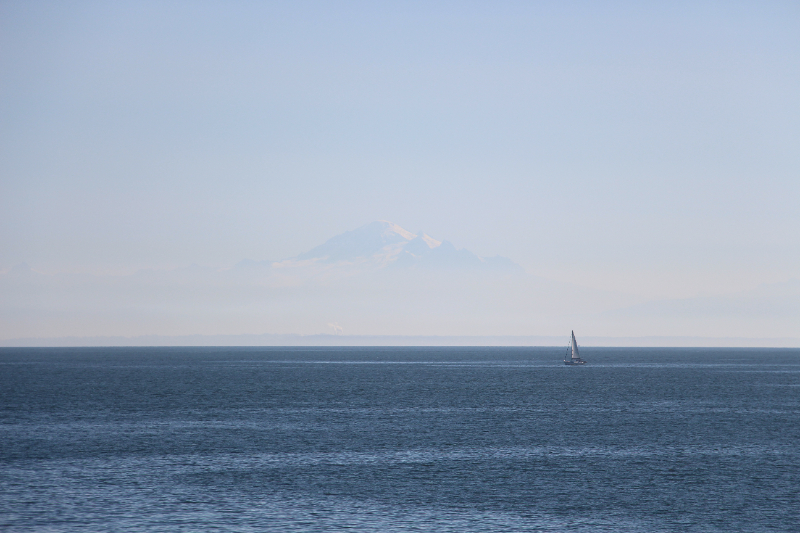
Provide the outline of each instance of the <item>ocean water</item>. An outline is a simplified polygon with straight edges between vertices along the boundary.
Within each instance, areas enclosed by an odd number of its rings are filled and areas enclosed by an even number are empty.
[[[170,531],[557,532],[751,532],[800,530],[800,350],[583,348],[586,367],[564,367],[562,348],[137,348],[0,349],[0,531]]]

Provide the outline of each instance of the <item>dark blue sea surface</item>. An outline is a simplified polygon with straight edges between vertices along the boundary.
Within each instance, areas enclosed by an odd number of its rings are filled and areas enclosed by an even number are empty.
[[[124,348],[0,349],[0,528],[4,531],[249,531],[632,532],[751,532],[800,530],[800,350],[583,348],[586,367],[565,367],[562,348]]]

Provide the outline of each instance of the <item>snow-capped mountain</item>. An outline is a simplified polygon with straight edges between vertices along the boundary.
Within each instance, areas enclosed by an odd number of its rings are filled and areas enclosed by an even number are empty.
[[[484,258],[464,249],[458,250],[450,242],[437,240],[424,233],[415,234],[389,221],[376,221],[333,237],[324,243],[290,260],[300,262],[311,261],[329,263],[371,264],[382,267],[409,268],[425,268],[517,272],[524,271],[521,267],[509,259],[499,256]]]
[[[170,270],[148,269],[125,275],[43,274],[23,264],[0,273],[0,339],[49,336],[144,335],[264,333],[343,333],[347,335],[517,335],[591,328],[618,337],[635,331],[644,336],[685,335],[725,337],[740,336],[787,338],[785,346],[798,345],[793,336],[800,318],[800,281],[792,280],[737,294],[651,302],[639,296],[598,290],[526,274],[514,262],[500,257],[483,258],[420,232],[414,234],[390,222],[378,221],[342,234],[298,256],[281,261],[243,261],[229,270],[194,265]]]
[[[300,255],[295,259],[302,260],[314,259],[335,262],[343,261],[352,262],[372,257],[377,257],[390,261],[402,252],[407,245],[419,237],[395,224],[387,221],[377,221],[333,237],[324,243]],[[426,248],[434,248],[442,244],[428,237],[430,245],[426,243]]]

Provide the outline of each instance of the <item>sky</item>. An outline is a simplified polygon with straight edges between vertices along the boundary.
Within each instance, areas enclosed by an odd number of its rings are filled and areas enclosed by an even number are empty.
[[[792,2],[0,2],[0,272],[24,261],[39,273],[129,274],[139,269],[175,269],[193,264],[224,269],[244,259],[277,260],[295,256],[338,234],[377,220],[388,220],[481,255],[510,257],[532,275],[598,290],[617,291],[643,298],[683,298],[729,294],[800,277],[800,4]]]

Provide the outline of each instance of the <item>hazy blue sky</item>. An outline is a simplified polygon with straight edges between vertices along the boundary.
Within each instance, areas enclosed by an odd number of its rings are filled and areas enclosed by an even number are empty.
[[[384,218],[486,256],[500,254],[514,259],[532,273],[594,287],[665,297],[731,291],[796,277],[800,271],[800,3],[793,2],[57,2],[0,2],[0,271],[24,260],[39,271],[128,272],[140,267],[229,266],[244,258],[279,259],[300,254],[335,234]]]

